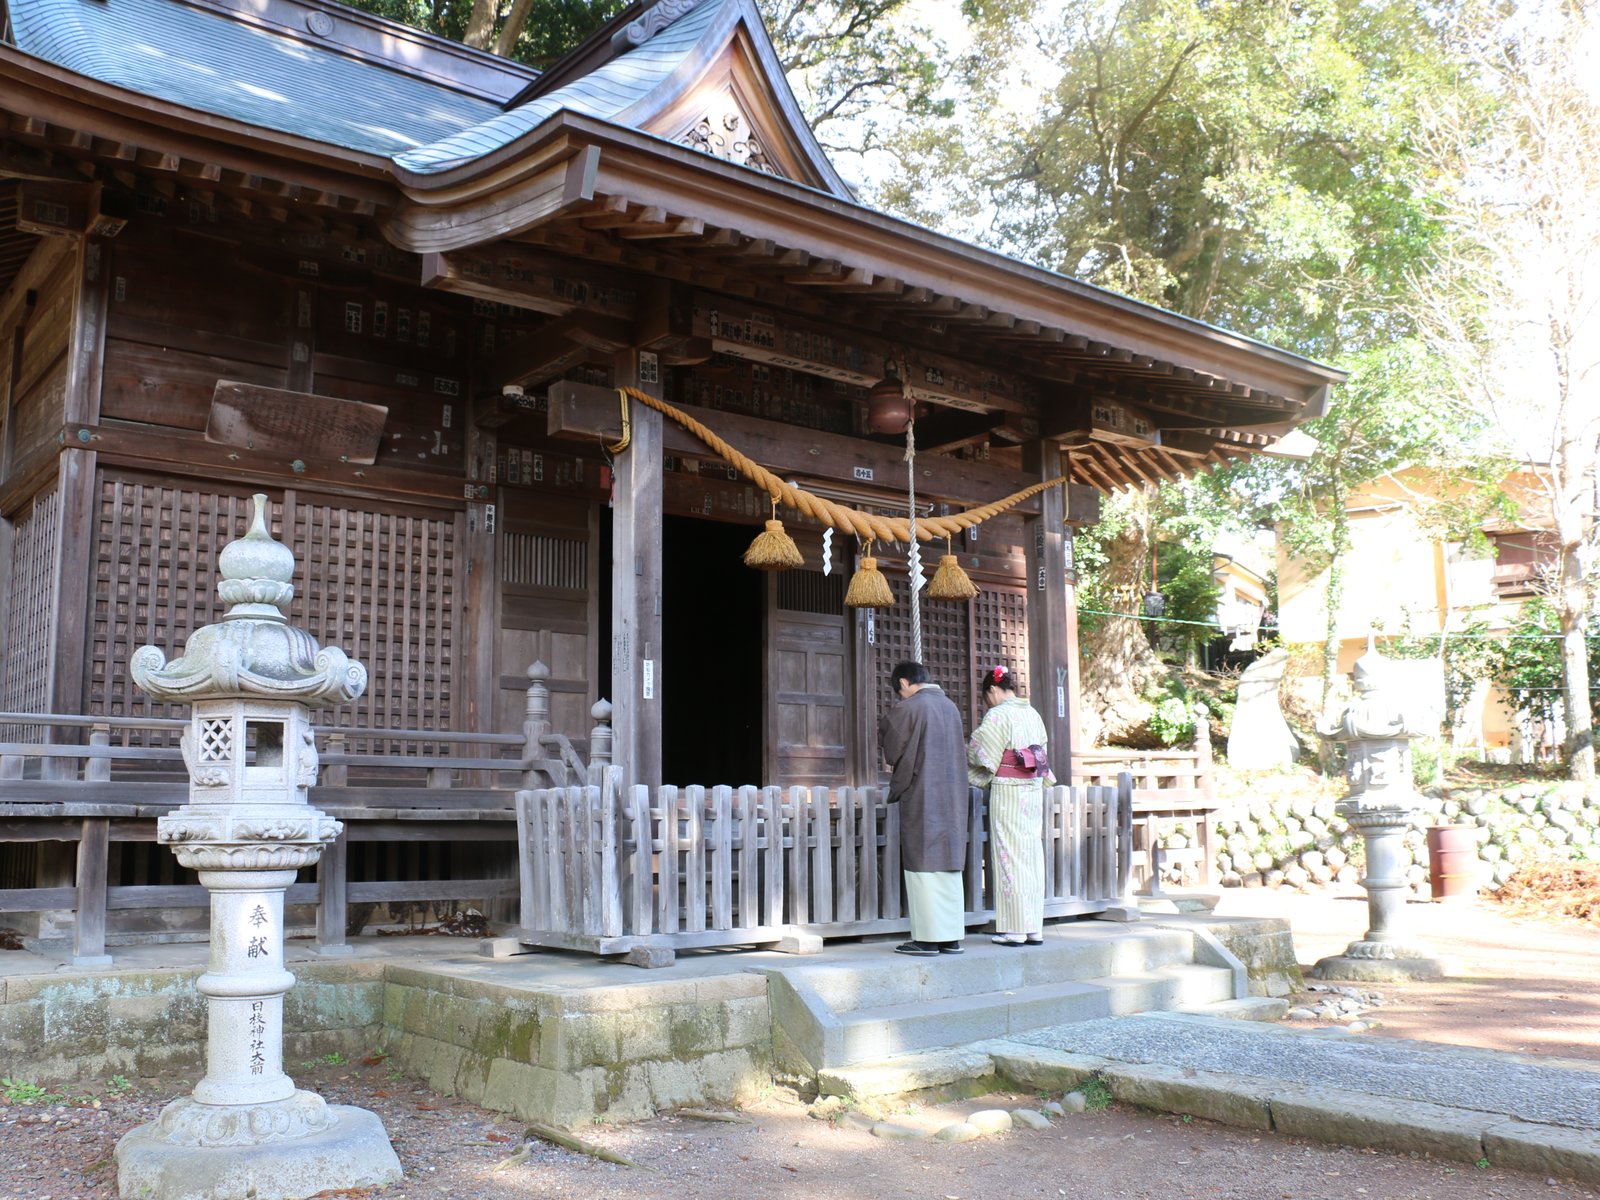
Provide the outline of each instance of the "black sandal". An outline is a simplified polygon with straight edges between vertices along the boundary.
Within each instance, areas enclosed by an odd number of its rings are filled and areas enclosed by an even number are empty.
[[[941,952],[939,947],[934,944],[909,941],[894,947],[895,952],[905,954],[919,956],[936,956]]]

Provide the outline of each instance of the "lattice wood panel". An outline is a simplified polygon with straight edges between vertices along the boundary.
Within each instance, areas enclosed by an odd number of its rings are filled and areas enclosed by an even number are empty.
[[[1018,589],[1006,589],[984,586],[973,602],[973,645],[977,671],[981,672],[996,665],[1004,665],[1016,678],[1019,695],[1026,697],[1029,689],[1029,645],[1025,591]]]
[[[457,525],[455,518],[353,510],[326,503],[296,502],[292,516],[292,542],[300,568],[289,618],[312,633],[322,645],[336,645],[368,667],[370,681],[365,695],[339,712],[341,724],[412,729],[450,729],[455,694],[457,599],[455,578]]]
[[[219,618],[224,609],[216,594],[216,557],[222,546],[243,532],[250,509],[248,495],[203,492],[175,485],[121,478],[101,473],[87,676],[88,710],[94,714],[183,716],[188,708],[153,702],[134,686],[126,668],[134,650],[149,643],[162,648],[170,658],[180,653],[191,630]],[[280,536],[280,505],[273,505],[273,536]]]
[[[956,704],[965,718],[970,721],[973,701],[967,603],[922,600],[923,661],[934,680]],[[907,599],[909,588],[906,579],[888,576],[897,603],[893,609],[876,610],[874,618],[876,658],[875,686],[870,690],[876,701],[878,720],[894,701],[888,689],[888,674],[897,663],[911,658],[910,608]]]
[[[367,512],[290,496],[271,505],[271,532],[292,547],[298,561],[290,620],[311,632],[324,645],[336,645],[368,666],[367,694],[338,714],[341,723],[416,729],[448,728],[452,714],[458,621],[455,576],[455,517]],[[180,484],[102,474],[87,673],[90,713],[113,715],[182,715],[186,709],[154,703],[134,687],[126,667],[133,651],[147,643],[162,647],[170,657],[181,652],[190,632],[219,618],[225,609],[216,594],[218,552],[247,528],[249,495],[203,491]]]
[[[14,522],[11,551],[4,575],[8,596],[6,628],[0,632],[6,659],[0,678],[0,710],[16,712],[48,712],[51,648],[51,623],[57,600],[59,493],[53,489],[35,499],[30,508]],[[42,740],[42,731],[35,726],[20,728],[0,727],[7,741]]]

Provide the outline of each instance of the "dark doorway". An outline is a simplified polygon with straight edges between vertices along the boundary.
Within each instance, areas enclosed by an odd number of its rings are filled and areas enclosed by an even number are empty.
[[[672,784],[760,784],[764,781],[764,651],[765,579],[762,573],[743,566],[742,556],[754,534],[748,527],[670,516],[663,521],[663,620],[662,681],[663,781]]]

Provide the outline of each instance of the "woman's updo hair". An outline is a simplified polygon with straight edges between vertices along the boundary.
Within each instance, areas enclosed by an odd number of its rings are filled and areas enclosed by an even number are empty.
[[[995,687],[1005,691],[1015,693],[1017,689],[1016,681],[1011,673],[1002,666],[994,666],[987,669],[983,676],[983,688]]]

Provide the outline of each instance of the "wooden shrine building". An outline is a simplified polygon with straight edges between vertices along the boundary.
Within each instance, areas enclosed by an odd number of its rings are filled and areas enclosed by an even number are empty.
[[[1323,413],[1338,371],[935,233],[859,204],[806,127],[751,0],[639,2],[545,73],[321,0],[0,0],[0,713],[170,718],[131,686],[128,656],[147,641],[176,652],[191,629],[216,618],[215,556],[242,529],[248,495],[263,490],[300,567],[291,619],[367,664],[372,684],[340,721],[367,728],[501,735],[521,728],[532,661],[549,665],[550,725],[582,750],[600,698],[614,704],[615,761],[628,781],[868,785],[880,774],[876,732],[889,666],[909,651],[905,544],[875,548],[901,604],[875,613],[842,604],[858,541],[820,525],[784,511],[807,566],[767,575],[739,562],[771,508],[767,495],[660,413],[632,403],[624,450],[619,386],[664,398],[788,481],[861,509],[906,514],[905,438],[869,432],[866,393],[878,380],[904,377],[917,404],[915,486],[919,512],[932,516],[990,502],[1043,479],[1070,477],[956,540],[952,549],[981,592],[966,603],[921,600],[925,661],[973,721],[977,668],[1004,661],[1024,677],[1058,747],[1070,747],[1076,655],[1069,526],[1094,519],[1097,493],[1169,479],[1266,447],[1297,422]]]

